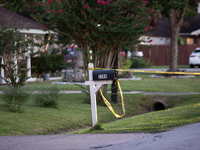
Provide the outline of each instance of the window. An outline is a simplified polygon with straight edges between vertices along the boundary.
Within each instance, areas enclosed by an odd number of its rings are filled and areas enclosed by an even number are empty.
[[[199,53],[200,51],[200,49],[197,49],[193,52],[195,53]]]
[[[190,44],[194,44],[194,39],[192,38],[187,38],[187,44],[189,45]]]

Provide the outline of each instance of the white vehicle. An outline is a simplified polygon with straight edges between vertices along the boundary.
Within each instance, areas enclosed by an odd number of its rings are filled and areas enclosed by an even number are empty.
[[[128,51],[127,54],[130,59],[132,56],[135,57],[143,57],[143,52],[141,51],[133,51],[135,52]]]
[[[189,61],[190,68],[194,68],[194,66],[199,66],[200,68],[200,47],[197,48],[190,54]]]

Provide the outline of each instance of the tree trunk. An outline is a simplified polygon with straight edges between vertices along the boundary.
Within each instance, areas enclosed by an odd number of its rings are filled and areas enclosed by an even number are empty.
[[[111,101],[114,103],[117,103],[118,101],[118,94],[117,96],[118,92],[118,85],[116,81],[117,80],[113,80],[113,83],[111,87],[112,87]],[[114,64],[113,69],[118,69],[118,58],[119,60],[118,56],[119,58],[118,52],[117,50],[115,61],[114,59]],[[116,74],[117,76],[117,73]]]
[[[178,59],[178,35],[180,28],[176,22],[176,17],[174,11],[172,11],[169,17],[170,28],[171,36],[171,49],[170,54],[171,52],[170,57],[170,71],[174,72],[177,71]]]
[[[83,56],[81,51],[78,51],[78,54],[76,62],[74,69],[74,80],[75,82],[79,82],[83,81],[83,76],[82,78],[83,70]]]
[[[171,14],[170,12],[169,16],[170,30],[171,34],[171,49],[170,53],[171,51],[170,62],[170,71],[174,72],[178,70],[177,67],[178,69],[178,38],[179,32],[181,28],[181,26],[183,22],[183,17],[185,13],[186,7],[183,11],[179,12],[176,10],[171,10]]]

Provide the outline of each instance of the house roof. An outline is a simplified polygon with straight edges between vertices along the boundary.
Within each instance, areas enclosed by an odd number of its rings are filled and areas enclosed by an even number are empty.
[[[195,36],[200,35],[200,29],[197,30],[192,32],[191,35],[197,35]]]
[[[170,36],[170,29],[169,22],[167,18],[163,19],[161,19],[157,20],[155,27],[156,28],[147,33],[144,35],[155,36],[163,36],[161,37],[165,36],[163,37],[168,36],[166,37]]]
[[[189,26],[188,27],[184,26],[181,28],[180,33],[181,34],[190,34],[194,32],[196,33],[200,34],[199,32],[195,32],[196,31],[200,29],[200,14],[197,15],[199,16],[186,20],[188,22]]]
[[[191,18],[187,20],[186,20],[188,24],[187,28],[186,26],[182,26],[180,31],[179,34],[182,35],[199,35],[200,33],[200,14],[197,15],[199,16]],[[144,35],[155,36],[170,36],[170,29],[169,20],[167,19],[159,19],[156,23],[156,25],[155,30],[153,30],[149,32],[146,34]]]
[[[31,29],[44,30],[41,24],[38,23],[32,20],[18,14],[14,12],[10,12],[8,9],[4,8],[1,5],[0,8],[0,26],[5,26],[8,22],[12,24],[13,28],[14,26],[21,29]]]

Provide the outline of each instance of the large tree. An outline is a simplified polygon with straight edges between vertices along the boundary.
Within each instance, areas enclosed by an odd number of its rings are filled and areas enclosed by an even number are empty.
[[[154,8],[157,14],[161,13],[162,15],[163,16],[168,18],[169,19],[171,38],[171,44],[170,67],[170,71],[177,71],[178,59],[178,37],[180,29],[184,22],[184,16],[188,17],[196,15],[197,13],[196,9],[197,9],[198,4],[198,0],[149,0],[148,6],[154,7]]]
[[[113,63],[119,51],[117,50],[121,47],[128,49],[134,49],[134,45],[140,42],[138,39],[140,36],[148,31],[150,27],[149,25],[148,18],[152,13],[152,11],[145,7],[148,1],[138,0],[110,0],[106,1],[94,0],[49,0],[42,3],[38,3],[38,14],[34,17],[41,22],[46,30],[52,30],[58,33],[59,37],[62,37],[72,39],[76,42],[78,46],[80,51],[82,51],[84,63],[84,69],[86,69],[89,62],[93,62],[95,67],[108,68],[112,68],[114,63]],[[90,50],[92,50],[92,59],[88,59],[90,58]]]
[[[0,6],[2,6],[10,10],[11,11],[13,11],[21,15],[30,19],[32,19],[31,16],[31,14],[33,14],[37,13],[35,9],[36,1],[37,0],[0,0]],[[40,2],[43,2],[43,0],[40,0]]]

